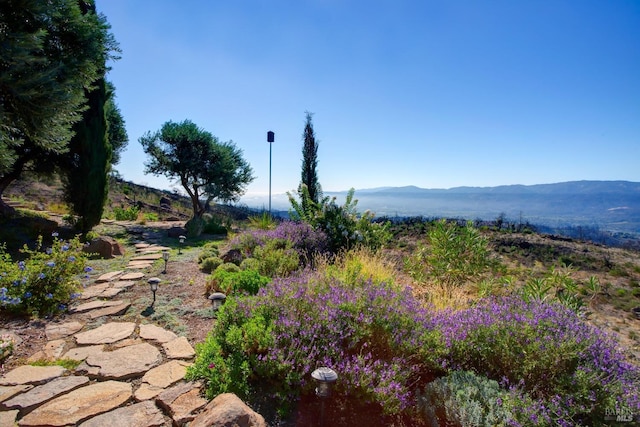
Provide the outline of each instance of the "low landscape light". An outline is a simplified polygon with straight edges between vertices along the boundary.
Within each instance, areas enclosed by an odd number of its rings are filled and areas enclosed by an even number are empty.
[[[167,265],[169,258],[170,255],[168,251],[164,251],[162,254],[162,257],[164,261],[164,269],[163,273],[166,274],[167,272]]]
[[[312,372],[311,377],[317,382],[317,386],[315,390],[316,396],[320,398],[321,411],[320,418],[320,425],[325,426],[325,400],[330,396],[333,383],[337,381],[338,377],[337,373],[332,369],[328,367],[320,367]]]
[[[180,235],[179,238],[179,242],[180,244],[178,254],[181,254],[181,249],[186,240],[186,236],[182,235]]]
[[[148,279],[148,282],[150,286],[150,290],[152,291],[153,295],[153,301],[152,305],[154,305],[156,300],[156,292],[158,289],[159,284],[161,280],[157,277],[153,277]]]
[[[211,302],[213,309],[217,311],[223,304],[224,303],[226,299],[226,295],[224,293],[220,292],[213,292],[208,298]]]
[[[332,384],[337,380],[338,376],[336,372],[332,369],[327,367],[320,367],[313,371],[311,375],[318,385],[315,390],[317,396],[321,398],[325,398],[330,396]]]

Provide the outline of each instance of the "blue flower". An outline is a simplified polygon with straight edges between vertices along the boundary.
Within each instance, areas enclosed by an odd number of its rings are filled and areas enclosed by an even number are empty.
[[[81,293],[72,293],[70,296],[71,299],[75,299],[79,297],[80,295],[81,297]]]
[[[43,279],[47,276],[43,273],[40,273],[38,276],[39,279]]]
[[[53,237],[55,238],[59,236],[59,233],[57,232],[52,232],[51,236],[52,234],[52,238]]]
[[[24,276],[21,280],[21,284],[26,284],[27,282],[27,278],[25,277]]]
[[[48,299],[52,299],[53,297],[54,296],[50,293],[49,293],[44,296]]]
[[[18,261],[18,266],[20,270],[24,270],[25,268],[25,263],[24,261],[20,261],[19,263]]]
[[[46,252],[46,254],[50,255],[52,253],[52,249],[51,248],[47,248],[45,252]]]
[[[68,256],[68,261],[70,262],[74,262],[76,261],[76,257],[74,256],[70,256],[69,258]]]
[[[66,244],[61,247],[61,251],[64,251],[62,252],[69,250],[69,245]]]
[[[66,309],[66,305],[63,304],[59,304],[58,307],[59,310],[62,311]]]
[[[89,266],[86,266],[84,269],[84,271],[88,273],[94,270]]]
[[[26,292],[24,295],[25,299],[27,299],[31,297],[32,295],[32,293],[30,292]]]
[[[50,261],[45,264],[49,267],[53,267],[55,266],[55,262],[54,261]]]

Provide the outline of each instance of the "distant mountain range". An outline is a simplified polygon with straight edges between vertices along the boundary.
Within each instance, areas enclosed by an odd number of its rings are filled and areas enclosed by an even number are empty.
[[[421,216],[492,220],[502,215],[512,222],[524,222],[556,228],[569,227],[590,227],[612,232],[629,233],[640,236],[640,183],[625,181],[573,181],[551,184],[527,185],[510,185],[491,187],[457,187],[449,189],[426,189],[413,186],[399,187],[386,187],[355,190],[355,197],[358,201],[358,211],[371,210],[378,216],[399,217]],[[289,206],[285,195],[275,195],[272,199],[273,210],[288,210]],[[242,201],[250,207],[263,207],[268,205],[268,197],[247,198]],[[324,192],[329,196],[335,196],[339,202],[343,201],[347,191],[339,192]]]

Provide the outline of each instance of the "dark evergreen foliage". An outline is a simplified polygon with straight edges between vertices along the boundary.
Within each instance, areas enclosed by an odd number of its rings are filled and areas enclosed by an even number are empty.
[[[317,204],[322,197],[322,193],[317,174],[317,155],[318,145],[316,141],[312,121],[312,113],[306,112],[306,119],[303,137],[304,143],[302,152],[303,156],[301,178],[301,183],[300,187],[306,186],[310,200]],[[301,192],[301,188],[298,190]]]
[[[104,73],[104,63],[118,50],[104,16],[94,13],[93,1],[83,0],[1,0],[0,8],[0,196],[11,182],[18,178],[24,169],[38,173],[52,171],[52,156],[66,152],[73,133],[73,125],[82,119],[87,102],[85,94]]]

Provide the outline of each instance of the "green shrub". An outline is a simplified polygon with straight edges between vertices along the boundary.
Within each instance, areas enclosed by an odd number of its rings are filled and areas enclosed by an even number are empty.
[[[418,282],[423,282],[430,279],[447,290],[480,280],[496,263],[490,260],[487,239],[468,221],[465,226],[459,226],[455,223],[442,220],[436,222],[428,233],[428,245],[421,245],[405,262],[405,267],[409,275]]]
[[[215,216],[210,215],[206,215],[202,218],[204,219],[204,224],[202,232],[209,234],[219,234],[226,235],[228,231],[226,227],[222,223],[221,219]]]
[[[243,259],[239,266],[241,270],[254,270],[259,271],[260,267],[260,261],[254,258],[246,258],[244,259]]]
[[[374,214],[369,211],[359,215],[356,209],[358,201],[354,198],[354,189],[349,190],[344,205],[338,205],[335,198],[324,197],[319,203],[315,203],[309,198],[308,189],[302,185],[301,202],[297,201],[292,195],[288,194],[292,209],[290,215],[293,219],[307,222],[315,229],[321,230],[328,236],[330,248],[334,253],[344,250],[348,250],[357,246],[363,245],[375,250],[385,245],[392,238],[389,229],[390,225],[388,221],[383,223],[373,222]]]
[[[224,263],[217,267],[215,271],[222,270],[220,271],[235,272],[239,272],[240,268],[236,265],[232,263]]]
[[[300,264],[300,257],[297,251],[293,249],[291,242],[281,239],[273,239],[266,242],[265,246],[257,246],[254,250],[254,258],[258,260],[259,264],[258,270],[261,275],[272,277],[285,277],[297,270]]]
[[[223,260],[216,256],[210,256],[212,257],[205,258],[200,264],[200,270],[205,273],[210,273],[223,264]]]
[[[213,287],[222,292],[228,295],[238,293],[242,293],[251,295],[255,295],[261,287],[265,286],[270,280],[268,277],[262,276],[256,271],[252,270],[243,270],[236,272],[232,272],[221,270],[216,270],[212,275],[211,279]]]
[[[85,267],[86,258],[82,250],[82,245],[77,237],[68,242],[58,239],[55,232],[51,248],[43,248],[43,240],[41,235],[38,239],[35,250],[31,250],[25,245],[22,251],[26,257],[25,261],[13,262],[10,256],[4,252],[4,248],[0,248],[0,308],[37,316],[49,315],[66,309],[66,305],[72,299],[78,296],[77,292],[80,287],[79,275],[84,271],[90,271],[90,267]]]
[[[420,404],[425,419],[429,425],[441,425],[471,427],[507,425],[507,422],[513,419],[513,415],[505,404],[509,399],[509,392],[501,389],[496,381],[475,374],[469,371],[454,371],[447,376],[437,379],[426,386]]]
[[[138,217],[139,212],[140,214],[140,208],[137,206],[132,206],[128,208],[118,207],[114,207],[114,213],[116,221],[135,221]]]

